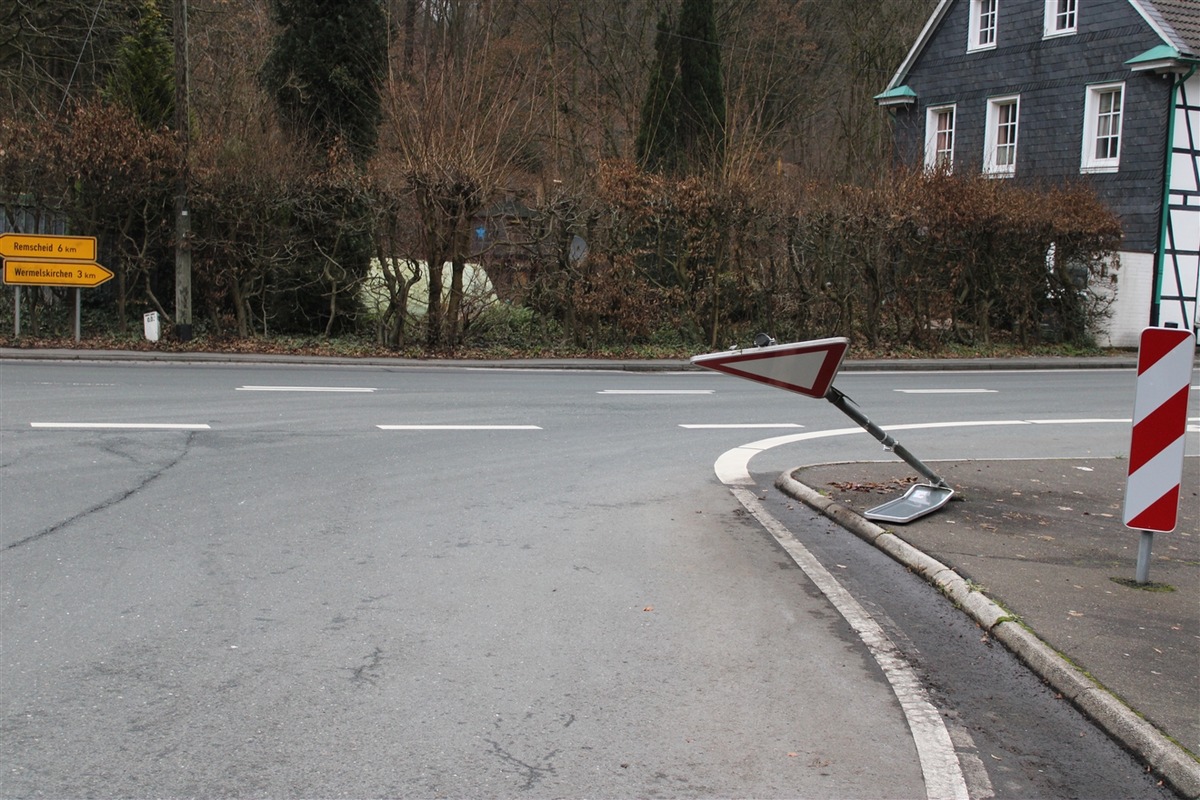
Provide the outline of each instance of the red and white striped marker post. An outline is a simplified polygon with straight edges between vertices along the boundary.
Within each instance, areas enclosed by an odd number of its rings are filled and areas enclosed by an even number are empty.
[[[1176,528],[1182,476],[1190,385],[1196,344],[1190,331],[1168,328],[1146,328],[1141,335],[1123,523],[1128,527],[1143,531],[1139,548],[1136,579],[1139,584],[1147,583],[1153,532],[1170,532]]]

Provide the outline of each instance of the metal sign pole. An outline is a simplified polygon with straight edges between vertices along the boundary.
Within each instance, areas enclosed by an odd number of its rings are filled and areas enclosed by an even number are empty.
[[[937,487],[948,488],[944,480],[902,446],[892,437],[868,419],[847,396],[835,387],[830,386],[825,396],[827,400],[875,437],[884,447],[893,452],[929,480]]]
[[[75,310],[74,325],[75,341],[77,345],[81,340],[81,289],[77,287],[75,293]]]
[[[14,286],[15,305],[14,318],[14,338],[19,338],[21,333],[21,286]]]
[[[1137,560],[1135,578],[1137,584],[1143,585],[1149,582],[1149,570],[1154,533],[1151,531],[1142,530],[1140,539]]]

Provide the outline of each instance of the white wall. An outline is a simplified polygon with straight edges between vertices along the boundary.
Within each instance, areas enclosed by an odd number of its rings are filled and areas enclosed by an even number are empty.
[[[1097,344],[1107,347],[1137,348],[1141,331],[1148,326],[1154,286],[1153,276],[1155,256],[1149,253],[1121,252],[1119,269],[1115,273],[1116,280],[1114,286],[1116,297],[1111,316],[1104,330],[1097,335]]]

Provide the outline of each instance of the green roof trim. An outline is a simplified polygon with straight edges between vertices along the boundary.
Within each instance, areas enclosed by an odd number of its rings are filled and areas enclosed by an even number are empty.
[[[1141,64],[1160,62],[1170,60],[1176,60],[1181,58],[1181,53],[1175,48],[1166,44],[1161,44],[1125,62],[1126,66],[1134,67]]]
[[[1185,55],[1171,45],[1163,44],[1149,50],[1125,62],[1125,65],[1135,72],[1176,73],[1181,74],[1197,68],[1200,64],[1200,60],[1191,55]]]
[[[888,90],[878,95],[873,98],[879,105],[884,106],[908,104],[916,101],[917,95],[908,85],[903,85]]]

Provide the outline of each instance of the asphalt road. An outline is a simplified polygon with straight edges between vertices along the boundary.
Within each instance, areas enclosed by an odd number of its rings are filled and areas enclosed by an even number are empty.
[[[1,363],[0,387],[0,796],[43,796],[402,796],[925,797],[932,784],[972,797],[1148,797],[1160,792],[1136,764],[1005,655],[988,646],[937,595],[769,489],[777,473],[802,463],[879,457],[879,446],[851,423],[828,404],[716,375],[274,366]],[[1133,373],[1109,372],[846,375],[837,382],[878,423],[918,426],[895,434],[914,453],[928,459],[1114,455],[1127,446]],[[829,547],[820,557],[835,576],[855,561],[854,595],[894,645],[894,665],[879,654],[722,484],[720,460],[750,441],[759,443],[744,465],[774,520]],[[952,766],[937,766],[937,737],[949,737]],[[923,701],[934,718],[913,717]]]

